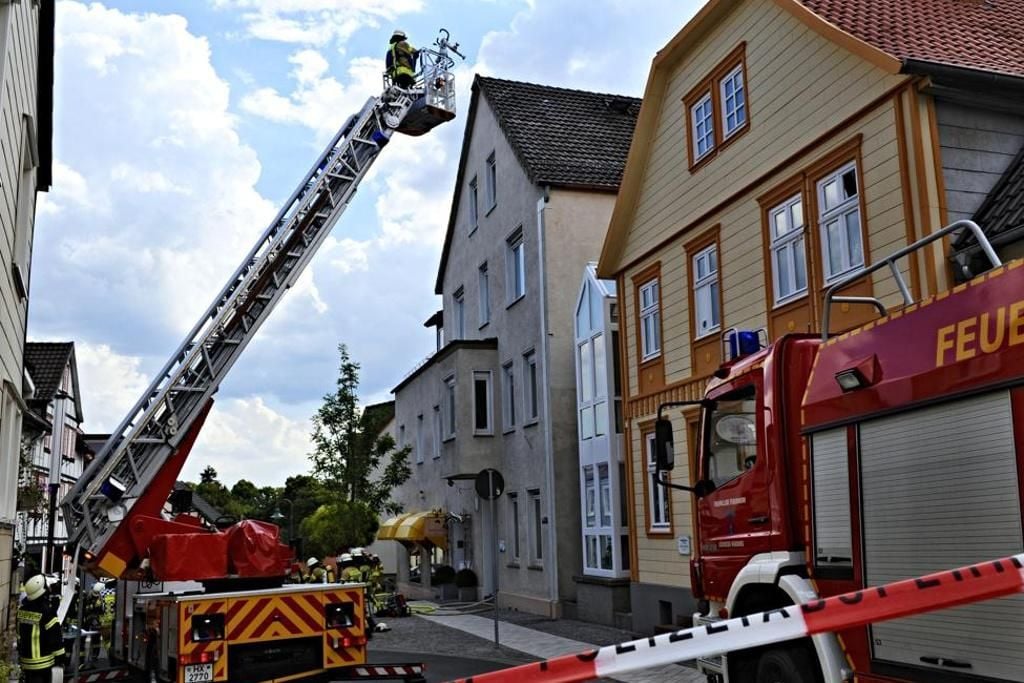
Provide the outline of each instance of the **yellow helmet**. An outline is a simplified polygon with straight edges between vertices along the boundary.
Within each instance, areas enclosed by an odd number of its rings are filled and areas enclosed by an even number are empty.
[[[44,576],[40,574],[32,577],[25,582],[24,589],[29,600],[34,600],[45,594],[47,586]]]

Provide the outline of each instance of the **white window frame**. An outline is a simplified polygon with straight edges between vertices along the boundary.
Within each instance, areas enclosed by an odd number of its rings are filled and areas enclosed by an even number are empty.
[[[768,226],[772,263],[773,291],[775,305],[787,303],[806,294],[808,289],[806,253],[806,222],[803,197],[802,193],[797,193],[768,211]],[[787,231],[781,235],[776,234],[776,221],[780,216],[786,221]],[[796,276],[798,262],[802,264],[804,275],[804,283],[802,287],[798,286]],[[796,205],[800,207],[800,225],[794,225],[794,209]],[[783,283],[781,276],[783,270],[779,265],[785,259],[788,276]],[[784,285],[787,291],[782,292]]]
[[[494,426],[493,405],[493,375],[491,371],[473,371],[473,431],[474,435],[492,435]],[[477,396],[477,382],[481,380],[485,382],[486,421],[487,423],[485,428],[478,427]]]
[[[543,513],[542,501],[539,488],[527,490],[528,508],[529,559],[531,567],[543,567],[544,552]]]
[[[436,460],[441,457],[441,445],[443,441],[443,419],[440,405],[433,405],[433,419],[434,423],[433,430],[433,449],[432,458]]]
[[[447,376],[444,380],[444,398],[442,420],[443,418],[443,428],[442,432],[444,440],[449,440],[455,438],[456,434],[456,383],[455,374]]]
[[[422,413],[417,415],[417,428],[415,454],[415,462],[421,465],[424,461],[425,450],[424,433],[424,417]]]
[[[506,296],[507,304],[511,305],[524,297],[526,290],[525,247],[522,228],[520,227],[506,240]]]
[[[693,144],[693,162],[698,161],[714,151],[716,147],[715,138],[714,103],[710,90],[692,105],[690,112],[690,122]],[[704,151],[700,151],[701,144],[706,142],[708,146]],[[705,126],[704,131],[701,134],[701,126]]]
[[[518,493],[512,492],[508,493],[511,543],[509,545],[510,559],[510,563],[516,565],[520,564],[521,558],[520,527],[519,520],[519,504]]]
[[[497,201],[496,190],[496,156],[493,150],[486,159],[486,164],[485,187],[487,194],[487,208],[485,215],[493,211],[496,206]]]
[[[648,486],[648,531],[653,532],[666,532],[671,530],[671,507],[667,488],[656,483],[659,475],[655,465],[655,435],[652,431],[645,436],[645,458],[647,466]]]
[[[659,357],[661,353],[660,293],[659,278],[654,278],[641,285],[639,292],[641,341],[642,363]]]
[[[695,339],[701,339],[717,332],[721,329],[720,302],[721,292],[719,286],[718,274],[720,265],[717,244],[712,244],[695,253],[691,261],[693,287],[694,313],[694,327]],[[707,271],[704,275],[699,275],[699,264],[702,260],[708,264]],[[715,298],[710,293],[717,289],[719,305],[715,306]],[[710,326],[704,327],[705,321],[711,322]],[[704,311],[706,305],[711,308]],[[706,290],[707,296],[703,296]]]
[[[455,333],[455,339],[465,339],[465,294],[464,287],[460,286],[453,294],[453,313]]]
[[[523,354],[523,366],[524,424],[536,424],[539,420],[540,389],[537,371],[537,358],[535,350],[532,349]]]
[[[479,318],[480,322],[479,327],[483,327],[489,324],[491,315],[490,304],[490,294],[489,271],[487,262],[483,262],[478,269],[479,309]]]
[[[723,139],[727,139],[742,129],[747,123],[747,101],[743,68],[744,64],[740,63],[719,81],[721,109],[722,107],[721,117],[723,128]],[[733,112],[730,112],[730,97],[726,91],[726,86],[731,83],[734,87],[734,93],[732,97]],[[730,129],[729,120],[730,113],[736,114],[736,124]],[[740,97],[735,97],[738,92]]]
[[[15,388],[11,383],[4,381],[0,388],[0,452],[10,456],[0,461],[0,490],[13,493],[17,491],[19,456],[20,451],[23,414]],[[0,502],[0,521],[12,524],[17,520],[16,495],[10,495]]]
[[[468,182],[469,194],[470,235],[479,227],[479,195],[478,178],[475,176]]]
[[[31,261],[36,201],[36,169],[38,165],[38,152],[34,120],[26,113],[23,117],[20,173],[18,178],[11,273],[15,289],[21,300],[27,299],[29,290]]]
[[[823,267],[826,284],[831,283],[865,265],[866,259],[863,231],[863,217],[860,206],[862,185],[856,162],[852,161],[840,167],[817,181],[816,186],[819,210],[819,226],[821,241]],[[830,181],[836,180],[842,190],[842,176],[853,170],[857,191],[852,197],[844,199],[835,206],[831,207],[826,203],[825,188]],[[838,219],[844,238],[841,244],[841,268],[833,272],[829,250],[828,225]],[[856,239],[859,246],[860,260],[853,259],[847,221],[850,216],[856,216],[857,224]]]
[[[514,430],[516,425],[515,390],[515,377],[514,364],[511,360],[502,365],[502,402],[503,424],[503,431],[508,432]]]

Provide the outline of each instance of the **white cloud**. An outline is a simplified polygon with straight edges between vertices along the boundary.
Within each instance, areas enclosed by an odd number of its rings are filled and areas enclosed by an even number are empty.
[[[105,433],[115,429],[121,420],[147,388],[149,380],[140,370],[142,359],[138,357],[116,354],[108,344],[95,344],[79,341],[75,345],[75,354],[82,397],[85,428],[90,432]]]
[[[379,28],[385,23],[393,23],[401,15],[423,11],[422,0],[212,0],[213,6],[220,9],[241,11],[241,18],[248,36],[257,39],[322,47],[333,41],[342,44],[361,28]]]

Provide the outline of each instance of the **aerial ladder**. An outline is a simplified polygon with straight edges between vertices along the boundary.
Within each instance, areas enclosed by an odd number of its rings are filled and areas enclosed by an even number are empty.
[[[415,87],[403,90],[385,77],[383,94],[371,98],[341,127],[188,334],[112,434],[61,504],[69,540],[78,562],[94,574],[118,578],[136,575],[154,536],[197,531],[164,518],[161,511],[222,381],[286,292],[294,284],[351,201],[361,181],[395,132],[418,136],[455,117],[454,54],[462,56],[443,28],[433,46],[419,51],[420,66]]]

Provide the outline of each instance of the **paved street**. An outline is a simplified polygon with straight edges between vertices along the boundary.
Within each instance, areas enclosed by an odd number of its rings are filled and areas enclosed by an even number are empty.
[[[413,661],[418,658],[428,660],[428,681],[435,682],[581,651],[629,639],[632,635],[620,630],[571,620],[554,621],[517,613],[504,613],[499,624],[500,648],[493,646],[493,622],[489,617],[473,615],[441,616],[424,616],[387,620],[393,631],[377,634],[370,643],[371,660],[383,662],[379,657],[390,656],[392,661]],[[615,679],[627,683],[703,683],[705,679],[688,666],[670,665],[619,676]],[[586,634],[586,641],[578,634]]]

